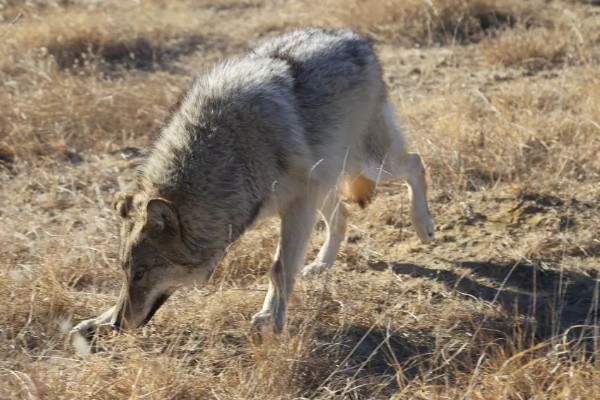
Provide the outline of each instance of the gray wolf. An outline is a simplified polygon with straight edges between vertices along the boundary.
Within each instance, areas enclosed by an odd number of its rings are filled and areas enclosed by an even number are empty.
[[[269,323],[276,332],[282,330],[287,305],[297,272],[302,268],[309,238],[319,214],[326,223],[327,238],[316,259],[301,270],[304,275],[316,274],[331,268],[345,233],[348,212],[341,199],[345,198],[364,207],[371,198],[377,183],[400,179],[407,181],[410,197],[410,217],[417,235],[425,244],[433,240],[434,224],[427,203],[425,170],[419,154],[407,152],[401,128],[395,120],[393,107],[388,100],[379,62],[369,41],[353,31],[345,29],[328,30],[316,28],[296,31],[261,43],[245,54],[217,65],[209,72],[197,78],[174,107],[140,167],[136,187],[132,193],[115,195],[113,207],[122,218],[120,260],[126,276],[117,305],[98,317],[81,323],[73,329],[72,334],[88,336],[102,326],[132,328],[144,325],[181,284],[207,281],[229,245],[257,220],[275,214],[281,218],[281,235],[270,273],[270,285],[261,310],[252,317],[251,328],[258,330]]]

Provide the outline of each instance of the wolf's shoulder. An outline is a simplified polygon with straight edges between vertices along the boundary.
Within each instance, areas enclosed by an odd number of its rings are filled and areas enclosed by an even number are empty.
[[[346,28],[336,29],[311,28],[291,32],[260,43],[250,51],[259,57],[275,59],[281,59],[289,63],[293,68],[306,70],[317,69],[331,69],[336,70],[340,68],[364,67],[377,61],[373,47],[369,40],[356,32]]]

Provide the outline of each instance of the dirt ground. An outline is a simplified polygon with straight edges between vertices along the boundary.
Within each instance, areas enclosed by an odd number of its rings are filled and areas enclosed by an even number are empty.
[[[597,1],[431,0],[129,1],[0,1],[0,296],[0,398],[14,399],[534,399],[591,399],[600,397],[599,339],[600,205],[600,7]],[[231,248],[207,287],[181,290],[164,305],[149,325],[131,333],[100,337],[95,354],[77,354],[65,338],[75,322],[94,316],[115,304],[122,276],[117,260],[118,220],[110,206],[113,194],[130,186],[142,153],[172,103],[195,75],[222,59],[243,52],[252,43],[302,26],[351,26],[373,40],[383,66],[391,98],[405,126],[410,148],[421,153],[427,165],[431,209],[436,221],[436,239],[432,245],[419,244],[408,219],[407,192],[402,181],[377,187],[377,198],[364,210],[352,204],[348,232],[333,270],[322,276],[298,280],[283,334],[265,334],[258,340],[249,333],[250,316],[259,309],[267,287],[267,272],[277,242],[278,220],[262,220]],[[307,258],[312,260],[323,240],[323,227],[318,224]]]

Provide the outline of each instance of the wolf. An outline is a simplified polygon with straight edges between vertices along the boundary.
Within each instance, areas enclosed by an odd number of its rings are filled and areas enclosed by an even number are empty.
[[[98,317],[80,323],[70,333],[90,338],[102,325],[117,329],[138,327],[146,323],[177,288],[185,284],[206,282],[230,245],[257,220],[276,214],[281,219],[281,234],[270,272],[270,281],[263,307],[251,318],[251,329],[260,330],[267,324],[276,332],[282,331],[287,306],[297,273],[304,264],[305,251],[318,216],[325,221],[327,237],[315,260],[302,268],[303,275],[314,275],[331,268],[345,233],[348,212],[342,198],[366,206],[372,198],[377,184],[401,178],[407,183],[410,196],[410,218],[417,235],[423,243],[430,243],[434,236],[434,222],[428,207],[425,169],[420,156],[407,151],[401,127],[395,119],[394,110],[388,99],[380,65],[370,41],[352,30],[311,28],[296,31],[262,42],[243,55],[217,65],[209,72],[196,78],[173,108],[139,168],[133,193],[116,193],[113,206],[122,220],[119,257],[125,277],[117,305]]]

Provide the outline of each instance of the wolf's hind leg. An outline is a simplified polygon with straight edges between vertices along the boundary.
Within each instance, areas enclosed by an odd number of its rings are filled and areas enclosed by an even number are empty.
[[[378,183],[382,183],[400,178],[406,181],[409,190],[410,202],[410,217],[417,235],[423,243],[430,243],[434,236],[434,222],[428,207],[427,196],[427,186],[423,162],[419,154],[407,152],[401,130],[396,122],[393,108],[389,103],[383,106],[376,129],[384,129],[388,142],[383,161],[376,165],[371,165],[363,171],[364,175]]]
[[[265,325],[272,321],[273,331],[278,332],[282,331],[288,301],[293,290],[296,274],[299,268],[304,262],[305,250],[315,223],[316,211],[316,200],[307,196],[301,196],[280,213],[281,219],[281,236],[278,250],[270,272],[270,285],[262,309],[252,317],[251,330],[260,330]]]
[[[348,213],[346,208],[339,198],[337,194],[331,193],[325,200],[320,210],[321,214],[326,226],[327,234],[325,241],[318,254],[314,262],[304,267],[302,271],[302,275],[306,276],[318,274],[324,272],[332,267],[338,252],[341,243],[345,235],[347,223],[347,217]]]
[[[425,175],[425,170],[420,156],[416,153],[405,153],[395,157],[390,156],[390,160],[386,160],[385,164],[383,167],[384,172],[379,171],[373,174],[373,179],[379,178],[379,183],[383,183],[389,181],[400,178],[406,181],[408,188],[410,203],[410,218],[416,233],[420,240],[426,244],[430,243],[434,237],[434,222],[428,207],[427,194],[427,185]]]
[[[424,167],[420,156],[416,153],[407,153],[409,173],[405,179],[408,185],[410,201],[410,218],[417,235],[423,243],[428,244],[434,239],[434,221],[428,208],[427,193],[427,186]]]

